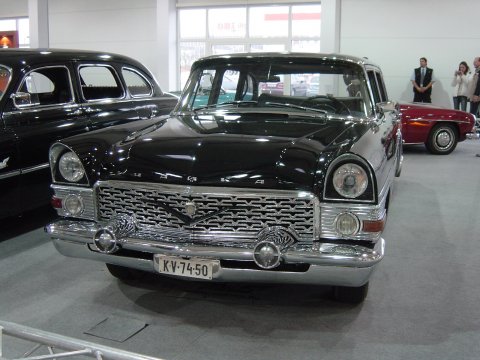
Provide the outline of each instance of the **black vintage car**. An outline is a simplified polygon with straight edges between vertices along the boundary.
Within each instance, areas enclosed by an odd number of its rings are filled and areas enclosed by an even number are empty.
[[[48,151],[51,144],[62,138],[109,126],[169,113],[175,106],[177,100],[170,96],[164,95],[149,71],[137,61],[127,57],[109,53],[63,50],[1,49],[0,54],[0,181],[0,218],[15,215],[49,202],[51,195],[49,187],[51,178],[48,163]]]
[[[384,240],[381,236],[386,219],[394,176],[400,176],[402,157],[401,125],[395,105],[388,100],[380,69],[365,59],[339,55],[267,53],[217,56],[200,59],[193,65],[190,77],[175,109],[169,117],[134,123],[67,139],[53,145],[50,152],[54,197],[53,203],[62,218],[46,227],[58,251],[65,255],[103,261],[114,276],[126,280],[142,270],[179,278],[212,281],[273,282],[333,285],[335,298],[359,303],[367,294],[369,277],[384,255]],[[294,94],[292,79],[302,78],[310,90],[309,81],[315,82],[315,94]],[[269,88],[282,88],[282,94],[269,92]],[[229,86],[224,86],[225,76]]]

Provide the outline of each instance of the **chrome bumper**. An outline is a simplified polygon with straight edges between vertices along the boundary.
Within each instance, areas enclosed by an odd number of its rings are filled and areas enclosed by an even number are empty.
[[[299,243],[293,245],[282,251],[282,259],[285,264],[309,264],[308,270],[301,272],[224,267],[220,266],[213,274],[213,281],[237,282],[266,282],[295,283],[346,286],[360,286],[366,283],[377,265],[384,256],[384,239],[380,238],[372,249],[357,245],[336,245],[332,242],[328,243],[303,244]],[[93,239],[96,232],[102,227],[98,224],[90,221],[59,220],[46,226],[45,231],[50,235],[57,250],[62,254],[66,256],[90,259],[151,272],[156,272],[153,264],[153,259],[102,253],[95,250]],[[204,245],[195,244],[187,240],[183,242],[173,242],[165,241],[161,238],[153,238],[151,232],[136,231],[118,240],[120,247],[125,250],[138,251],[147,254],[159,254],[172,256],[205,258],[210,259],[242,261],[253,261],[253,246],[226,246]]]

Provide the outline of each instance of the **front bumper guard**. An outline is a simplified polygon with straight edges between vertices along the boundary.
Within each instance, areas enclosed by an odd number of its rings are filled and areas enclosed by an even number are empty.
[[[256,269],[246,268],[218,267],[214,272],[212,281],[239,282],[291,283],[346,286],[360,286],[366,283],[384,255],[385,240],[381,237],[372,249],[359,245],[335,244],[333,240],[327,243],[316,242],[312,244],[298,243],[292,245],[282,251],[282,261],[287,264],[309,264],[308,270],[300,272]],[[104,227],[100,224],[90,221],[78,221],[62,219],[50,224],[45,227],[45,231],[49,234],[57,250],[62,254],[66,256],[89,259],[150,272],[155,272],[153,260],[146,257],[125,256],[114,253],[108,254],[97,251],[93,240],[96,233]],[[209,259],[241,261],[253,261],[254,255],[254,243],[233,242],[232,245],[198,244],[192,242],[187,239],[181,242],[164,240],[161,236],[153,237],[151,231],[136,230],[117,239],[118,244],[121,249],[141,252],[147,254],[157,254],[189,258],[194,257]]]

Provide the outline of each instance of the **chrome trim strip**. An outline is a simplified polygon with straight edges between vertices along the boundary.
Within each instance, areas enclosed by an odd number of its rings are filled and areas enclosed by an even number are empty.
[[[49,164],[47,163],[45,164],[38,165],[31,167],[22,169],[0,174],[0,180],[12,177],[30,173],[48,168]]]
[[[245,188],[225,187],[202,186],[179,185],[147,182],[140,183],[142,188],[158,190],[164,192],[177,194],[190,195],[202,194],[211,195],[221,195],[230,194],[247,195],[251,197],[262,195],[267,195],[285,197],[290,197],[314,199],[315,195],[311,192],[298,190],[288,190],[266,189]],[[113,180],[111,181],[97,181],[94,186],[96,188],[103,186],[109,186],[117,188],[121,188],[130,189],[133,182]]]
[[[41,170],[48,168],[49,168],[49,163],[45,163],[45,164],[38,165],[28,168],[22,169],[21,172],[23,174],[29,173]]]
[[[16,171],[5,172],[7,173],[0,174],[0,180],[10,178],[12,177],[21,175],[21,170],[14,170]]]

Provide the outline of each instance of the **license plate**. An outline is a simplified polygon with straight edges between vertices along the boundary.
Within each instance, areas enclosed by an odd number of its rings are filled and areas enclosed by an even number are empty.
[[[154,255],[154,267],[159,273],[192,278],[205,279],[211,280],[213,274],[214,266],[219,266],[219,261],[215,260],[195,258],[185,259],[180,257],[160,255]]]

